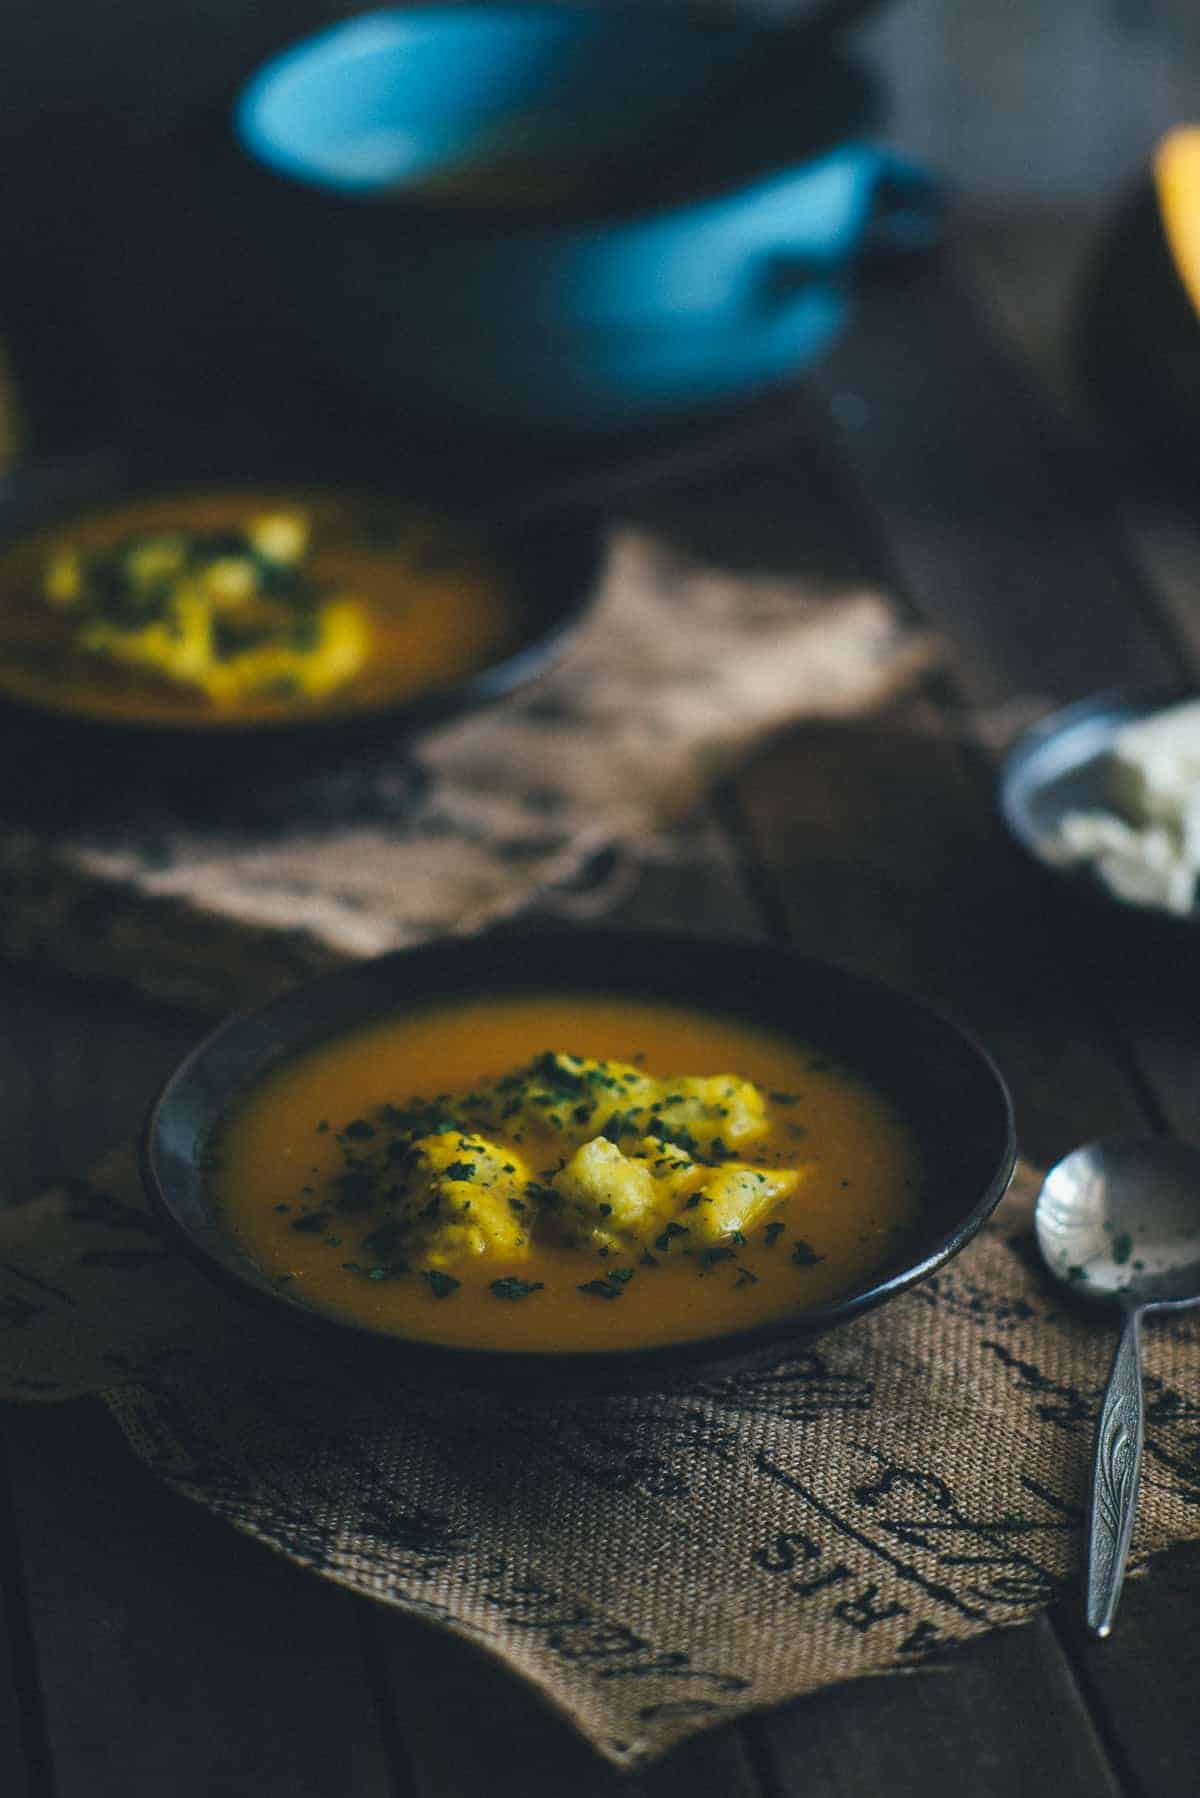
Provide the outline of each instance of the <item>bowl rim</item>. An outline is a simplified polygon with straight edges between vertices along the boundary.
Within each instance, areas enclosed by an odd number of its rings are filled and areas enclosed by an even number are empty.
[[[335,1345],[367,1347],[393,1361],[461,1385],[511,1383],[528,1388],[668,1384],[680,1374],[781,1349],[855,1318],[896,1296],[943,1266],[977,1234],[1007,1192],[1016,1168],[1018,1149],[1012,1096],[994,1059],[975,1036],[940,1010],[863,970],[767,942],[663,930],[570,927],[556,921],[548,926],[505,925],[475,937],[447,938],[345,966],[225,1020],[199,1042],[168,1077],[148,1111],[138,1146],[142,1185],[153,1212],[188,1257],[228,1292]],[[533,952],[551,937],[582,950],[637,953],[668,948],[675,954],[734,957],[828,980],[916,1014],[965,1050],[992,1089],[1003,1144],[995,1167],[970,1206],[920,1256],[835,1299],[746,1329],[665,1343],[596,1350],[496,1350],[419,1341],[310,1308],[276,1286],[238,1251],[221,1263],[172,1207],[158,1152],[163,1119],[216,1044],[243,1027],[303,1015],[306,1000],[334,992],[343,985],[448,956],[479,953],[492,946]],[[284,1043],[279,1060],[355,1028],[345,1022]],[[506,979],[496,984],[496,992],[538,988],[537,980]],[[404,999],[388,1001],[375,1016],[403,1011]],[[567,980],[542,982],[541,991],[570,990]],[[431,988],[414,995],[417,1002],[437,1001]],[[580,989],[602,989],[581,971]],[[456,991],[449,979],[440,989],[447,998]],[[225,1117],[236,1094],[217,1113]]]
[[[426,232],[487,229],[489,235],[507,239],[590,240],[687,217],[711,207],[725,207],[782,177],[816,169],[828,155],[862,146],[875,118],[878,97],[874,79],[853,55],[836,48],[829,59],[860,88],[852,115],[840,128],[823,131],[785,162],[742,173],[717,174],[696,189],[677,198],[648,196],[610,212],[544,217],[538,210],[496,203],[440,205],[399,184],[382,192],[372,187],[343,186],[314,172],[311,162],[279,146],[258,119],[270,88],[310,58],[377,33],[455,20],[495,26],[508,21],[542,21],[562,27],[570,20],[591,20],[615,31],[653,21],[654,28],[693,34],[705,30],[811,46],[816,57],[838,26],[879,4],[879,0],[820,0],[815,15],[796,19],[731,11],[718,0],[689,0],[678,6],[648,10],[636,0],[514,0],[421,0],[413,8],[382,6],[326,24],[277,48],[256,64],[235,93],[229,112],[229,127],[237,147],[252,164],[283,187],[327,203],[370,209],[387,203],[395,216],[408,212]]]
[[[571,563],[570,578],[561,583],[563,598],[544,622],[532,617],[530,633],[513,648],[449,684],[401,702],[382,702],[352,709],[223,722],[112,717],[82,709],[61,708],[0,688],[0,716],[66,736],[82,734],[90,743],[135,746],[153,743],[173,751],[194,748],[224,759],[265,747],[357,741],[379,730],[393,731],[396,744],[511,694],[554,665],[584,625],[601,588],[606,556],[604,520],[578,510],[529,520],[507,530],[495,516],[475,523],[465,507],[464,526],[506,574],[536,568],[544,545],[565,545]],[[57,467],[19,467],[6,479],[0,499],[0,561],[36,535],[84,516],[151,498],[244,488],[343,493],[455,516],[454,504],[441,495],[391,490],[383,473],[349,467],[339,473],[315,466],[251,469],[227,473],[211,469],[146,471],[133,462],[101,460]]]

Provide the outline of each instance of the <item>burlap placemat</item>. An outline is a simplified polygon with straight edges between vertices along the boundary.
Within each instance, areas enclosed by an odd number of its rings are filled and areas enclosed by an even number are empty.
[[[216,1289],[160,1242],[142,1203],[132,1155],[120,1154],[83,1181],[0,1216],[0,1396],[52,1400],[98,1391],[139,1456],[173,1487],[319,1575],[432,1620],[479,1644],[540,1689],[610,1760],[631,1767],[710,1724],[844,1679],[936,1665],[951,1643],[1028,1617],[1075,1583],[1091,1434],[1113,1331],[1072,1310],[1039,1274],[1028,1224],[1034,1182],[1027,1169],[985,1233],[947,1269],[867,1318],[756,1368],[666,1395],[539,1403],[449,1396],[400,1381],[375,1391]],[[1148,1438],[1134,1561],[1200,1532],[1200,1329],[1186,1321],[1157,1321],[1147,1333]]]
[[[285,818],[235,830],[179,826],[164,801],[161,821],[85,837],[55,832],[53,795],[37,830],[0,827],[0,950],[44,954],[90,972],[123,973],[167,995],[225,1008],[266,998],[314,970],[436,936],[480,929],[560,890],[613,844],[636,845],[688,811],[712,779],[765,731],[802,715],[849,715],[884,700],[930,660],[930,643],[903,624],[885,596],[812,574],[753,574],[696,557],[641,529],[624,527],[613,533],[601,593],[585,626],[561,665],[521,695],[425,737],[417,750],[425,792],[412,804],[403,774],[379,776],[355,818]],[[25,756],[20,779],[36,778]]]

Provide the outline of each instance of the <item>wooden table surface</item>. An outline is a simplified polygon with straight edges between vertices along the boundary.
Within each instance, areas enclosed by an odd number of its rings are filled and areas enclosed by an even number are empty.
[[[766,564],[860,573],[888,584],[949,643],[948,664],[916,694],[869,723],[805,725],[781,736],[736,775],[645,874],[621,921],[763,935],[865,966],[948,1009],[990,1045],[1014,1086],[1025,1153],[1044,1161],[1091,1135],[1129,1127],[1197,1132],[1197,983],[1178,946],[1168,954],[1123,920],[1080,919],[1014,851],[994,817],[992,740],[1018,711],[1122,680],[1198,675],[1200,537],[1181,500],[1079,440],[1041,378],[1029,375],[967,296],[960,271],[938,264],[878,286],[784,437],[724,468],[658,487],[636,503],[644,515],[702,547]],[[131,1456],[97,1403],[5,1411],[0,1485],[0,1794],[7,1798],[474,1798],[606,1798],[814,1798],[956,1790],[981,1798],[1037,1793],[1192,1798],[1200,1749],[1193,1622],[1200,1599],[1200,1552],[1181,1548],[1128,1588],[1116,1637],[1101,1647],[1084,1638],[1075,1595],[1032,1624],[987,1636],[961,1651],[947,1671],[843,1686],[701,1738],[636,1777],[613,1773],[529,1694],[470,1647],[300,1573],[158,1486]],[[130,1133],[160,1080],[208,1021],[183,1010],[40,966],[0,970],[0,1082],[5,1198],[25,1197]],[[986,223],[968,242],[967,283],[1005,265],[1004,234]]]

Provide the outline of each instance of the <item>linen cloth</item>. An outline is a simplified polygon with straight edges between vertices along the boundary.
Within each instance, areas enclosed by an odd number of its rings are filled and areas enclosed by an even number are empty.
[[[931,661],[931,647],[878,591],[811,573],[755,573],[679,548],[657,533],[627,525],[614,530],[596,606],[561,664],[519,695],[427,735],[416,749],[421,791],[413,796],[410,767],[378,768],[344,814],[334,800],[329,815],[266,814],[236,827],[177,823],[170,790],[155,798],[149,768],[124,817],[110,795],[117,822],[89,835],[58,828],[53,791],[48,789],[37,828],[0,825],[0,949],[12,954],[44,954],[86,972],[123,973],[159,994],[222,1009],[268,998],[313,971],[436,936],[477,931],[577,883],[617,846],[625,857],[687,812],[717,775],[764,732],[801,716],[846,716],[883,701]],[[5,755],[26,786],[40,775],[15,741]],[[604,891],[576,896],[582,905],[603,906]]]

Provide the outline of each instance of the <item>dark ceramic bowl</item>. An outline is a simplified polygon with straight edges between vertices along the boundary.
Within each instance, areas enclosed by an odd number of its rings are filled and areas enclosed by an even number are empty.
[[[198,1048],[171,1078],[150,1115],[143,1140],[143,1177],[149,1198],[185,1250],[210,1274],[281,1320],[321,1334],[337,1351],[368,1355],[377,1371],[554,1392],[668,1384],[772,1353],[877,1306],[936,1269],[967,1243],[995,1208],[1012,1177],[1016,1148],[1011,1102],[1002,1078],[983,1050],[950,1022],[871,978],[764,946],[663,934],[525,929],[393,954],[320,980],[224,1026]],[[434,1347],[323,1317],[293,1299],[253,1264],[220,1224],[204,1174],[207,1150],[224,1116],[265,1072],[313,1045],[364,1023],[437,998],[545,991],[599,993],[690,1002],[701,992],[706,1008],[792,1033],[842,1059],[889,1095],[916,1134],[925,1167],[924,1210],[892,1263],[836,1300],[740,1333],[644,1349],[572,1354],[526,1354]]]
[[[317,712],[243,725],[109,721],[0,695],[0,736],[35,806],[101,828],[136,804],[137,790],[153,782],[166,813],[220,817],[224,805],[245,811],[258,790],[268,811],[287,806],[292,782],[308,791],[320,780],[386,763],[402,763],[413,739],[431,727],[506,695],[547,669],[581,621],[597,589],[603,554],[602,532],[593,522],[544,520],[505,530],[494,522],[479,528],[477,507],[461,506],[464,526],[494,564],[516,602],[521,621],[517,647],[457,682],[413,699],[343,714]],[[378,495],[381,505],[430,504],[453,522],[455,502],[388,483],[377,458],[362,469],[286,462],[282,457],[268,464],[175,466],[155,473],[127,464],[21,471],[0,485],[0,556],[32,532],[70,522],[73,516],[142,496],[207,487],[259,486],[333,488]],[[41,778],[50,770],[58,779],[53,794],[42,794]]]

